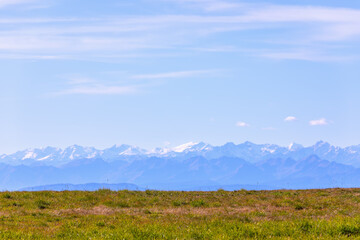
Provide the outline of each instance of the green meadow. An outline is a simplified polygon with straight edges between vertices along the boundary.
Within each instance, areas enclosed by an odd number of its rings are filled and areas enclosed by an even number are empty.
[[[221,190],[215,192],[145,191],[117,191],[101,190],[93,192],[72,191],[56,192],[0,192],[0,239],[157,239],[310,239],[360,239],[360,189],[325,189],[321,190],[238,191],[232,192]]]

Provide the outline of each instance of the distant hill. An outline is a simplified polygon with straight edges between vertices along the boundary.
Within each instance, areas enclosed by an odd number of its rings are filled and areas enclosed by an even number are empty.
[[[94,191],[102,189],[108,189],[113,191],[126,190],[143,190],[145,189],[141,188],[134,184],[129,184],[125,183],[117,184],[95,183],[90,183],[86,184],[59,184],[49,185],[30,187],[19,189],[19,191],[72,191]]]

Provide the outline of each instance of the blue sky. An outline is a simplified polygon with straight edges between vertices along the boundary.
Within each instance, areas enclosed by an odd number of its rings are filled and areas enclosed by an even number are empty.
[[[232,142],[276,143],[284,146],[294,141],[308,146],[321,139],[340,146],[360,144],[360,80],[360,1],[249,1],[211,0],[135,0],[131,1],[63,0],[0,0],[0,111],[0,153],[9,153],[28,147],[56,146],[61,147],[77,144],[102,148],[124,143],[140,146],[146,148],[174,146],[191,141],[203,141],[216,145]]]

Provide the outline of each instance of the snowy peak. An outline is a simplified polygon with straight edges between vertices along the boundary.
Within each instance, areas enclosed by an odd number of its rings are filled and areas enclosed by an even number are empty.
[[[272,154],[276,153],[279,149],[283,149],[277,145],[271,144],[266,144],[262,146],[261,151],[264,152],[270,153]]]
[[[147,153],[147,151],[138,147],[133,147],[131,146],[129,147],[125,150],[118,154],[121,155],[129,155],[127,156],[136,155],[143,155]]]
[[[99,151],[99,155],[98,156],[106,161],[112,162],[120,159],[125,160],[130,157],[137,156],[143,156],[148,154],[148,151],[145,150],[135,146],[125,145],[127,144],[123,144],[121,145],[115,145],[109,148]]]
[[[78,145],[74,145],[67,148],[61,152],[61,158],[64,159],[69,159],[71,160],[83,158],[92,158],[97,156],[97,151],[95,148],[89,147],[83,147]]]
[[[346,147],[345,150],[350,153],[352,154],[356,154],[356,153],[360,152],[360,145],[353,145],[355,146]]]
[[[126,144],[122,144],[120,145],[116,144],[114,145],[113,146],[109,148],[104,150],[113,151],[120,152],[118,153],[125,151],[132,146]]]
[[[22,161],[31,160],[42,160],[46,159],[55,152],[58,152],[60,149],[52,147],[45,147],[47,148],[33,149],[29,149],[22,151],[20,151],[12,155],[13,158],[17,159],[21,159]]]
[[[30,159],[34,159],[38,156],[37,155],[34,151],[30,150],[28,150],[25,154],[25,156],[21,159],[23,160]]]
[[[288,147],[288,150],[291,151],[296,151],[301,149],[304,148],[303,145],[295,143],[291,143]]]
[[[313,145],[314,149],[324,148],[328,148],[332,146],[328,143],[321,140],[322,141],[318,141],[314,146]]]
[[[190,142],[189,143],[183,144],[179,146],[173,148],[172,151],[177,153],[192,152],[199,151],[208,150],[212,149],[212,146],[203,142],[198,143]]]
[[[108,153],[116,155],[129,155],[146,154],[147,152],[147,151],[136,146],[126,145],[127,144],[123,144],[121,145],[115,145],[110,148],[106,149],[101,152],[106,153]]]
[[[189,149],[190,149],[198,143],[190,142],[188,143],[186,143],[173,148],[172,150],[175,152],[183,152]]]
[[[154,156],[162,155],[166,155],[171,152],[172,152],[172,149],[170,148],[156,148],[148,152],[149,155]]]

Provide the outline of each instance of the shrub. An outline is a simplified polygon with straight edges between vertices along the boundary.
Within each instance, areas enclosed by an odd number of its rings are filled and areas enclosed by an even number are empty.
[[[21,207],[23,205],[16,202],[12,202],[14,203],[12,205],[17,207]]]
[[[295,204],[295,210],[303,210],[304,208],[305,207],[300,204]]]
[[[39,200],[35,202],[35,203],[39,209],[45,209],[49,207],[50,205],[50,203],[46,201],[42,200]]]
[[[203,207],[207,204],[206,203],[204,200],[200,199],[201,200],[196,200],[191,202],[191,206],[196,207]]]
[[[151,214],[151,211],[147,209],[145,209],[144,212],[146,214]]]
[[[172,205],[176,207],[183,206],[181,205],[185,205],[188,203],[186,201],[180,200],[176,200],[172,202]]]
[[[177,207],[182,205],[183,204],[179,201],[173,201],[172,204],[173,206]]]
[[[103,222],[98,222],[96,225],[96,226],[101,227],[105,227],[106,224]]]
[[[11,198],[11,195],[9,193],[5,193],[3,196],[4,198],[9,199]]]
[[[360,227],[356,226],[346,225],[342,225],[340,228],[340,233],[343,235],[345,235],[349,237],[352,236],[356,235],[360,235]]]
[[[305,222],[301,222],[300,227],[300,229],[304,232],[309,232],[312,228],[313,227],[311,223],[307,221],[303,221]]]

